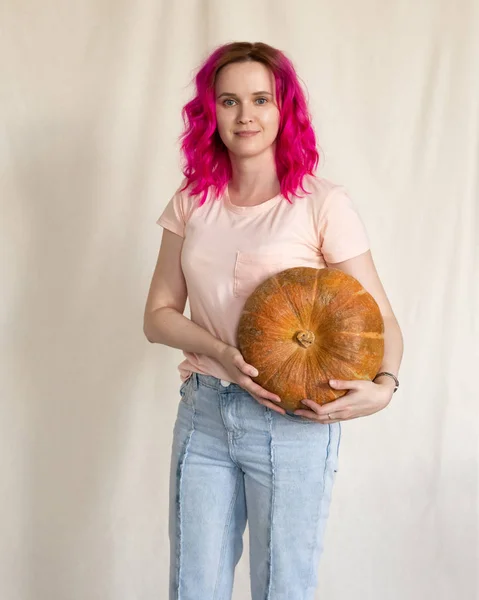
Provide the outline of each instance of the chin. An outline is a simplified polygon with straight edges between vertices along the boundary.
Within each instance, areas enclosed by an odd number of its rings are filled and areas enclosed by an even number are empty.
[[[240,157],[249,157],[258,155],[263,153],[269,149],[270,145],[259,144],[255,144],[245,145],[241,142],[231,144],[228,149],[233,154]]]
[[[239,158],[250,158],[261,155],[266,149],[252,149],[248,151],[243,150],[243,151],[236,149],[231,149],[230,152],[235,156]]]

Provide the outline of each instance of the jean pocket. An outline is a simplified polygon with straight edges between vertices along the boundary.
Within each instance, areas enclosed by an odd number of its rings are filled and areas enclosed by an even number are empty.
[[[192,392],[192,386],[190,385],[192,378],[191,374],[181,385],[179,390],[180,396],[180,402],[188,406],[192,406],[193,400],[191,390]]]

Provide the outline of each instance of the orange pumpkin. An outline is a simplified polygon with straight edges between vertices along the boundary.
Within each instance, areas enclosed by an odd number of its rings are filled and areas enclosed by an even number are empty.
[[[282,400],[281,406],[290,412],[305,405],[301,405],[301,399],[309,398],[320,404],[325,404],[345,394],[346,390],[334,390],[329,385],[329,379],[356,380],[371,380],[377,373],[382,361],[384,352],[384,322],[376,301],[355,278],[337,269],[327,268],[293,267],[285,270],[269,278],[259,285],[247,299],[241,314],[237,332],[237,345],[246,362],[257,368],[259,375],[253,379],[264,388],[278,395]]]

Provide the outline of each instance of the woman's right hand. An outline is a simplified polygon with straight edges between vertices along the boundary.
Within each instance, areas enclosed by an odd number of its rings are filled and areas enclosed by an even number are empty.
[[[246,363],[240,351],[236,348],[227,344],[218,354],[216,358],[224,368],[228,375],[228,380],[237,384],[244,389],[258,402],[264,406],[281,414],[285,414],[285,410],[274,403],[282,401],[278,396],[268,391],[253,381],[251,377],[255,377],[259,374],[255,367]]]

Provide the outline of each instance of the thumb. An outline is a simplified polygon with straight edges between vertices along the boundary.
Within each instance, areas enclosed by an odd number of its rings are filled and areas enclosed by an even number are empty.
[[[237,369],[243,373],[250,376],[255,377],[258,375],[258,371],[251,365],[250,365],[245,361],[243,356],[239,349],[235,349],[235,354],[233,360],[233,362]]]
[[[335,389],[341,390],[342,389],[356,389],[357,387],[357,382],[355,381],[338,380],[331,379],[329,382],[330,386]]]
[[[242,372],[253,377],[257,377],[259,373],[257,369],[251,365],[250,365],[245,362],[242,363],[241,370]]]

